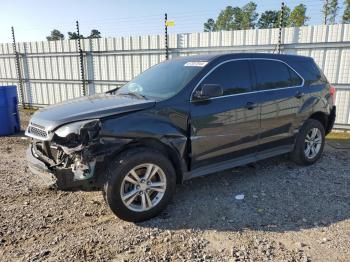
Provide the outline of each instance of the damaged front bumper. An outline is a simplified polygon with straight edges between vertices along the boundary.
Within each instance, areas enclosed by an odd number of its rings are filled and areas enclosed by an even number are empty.
[[[41,125],[31,121],[25,134],[32,139],[31,144],[27,152],[27,159],[29,168],[32,173],[38,175],[48,185],[55,185],[58,189],[79,188],[100,188],[103,183],[105,178],[106,164],[111,157],[122,149],[124,145],[130,143],[131,139],[123,139],[100,136],[101,124],[99,120],[94,119],[71,123],[52,130]]]
[[[32,150],[32,145],[30,145],[26,152],[26,157],[28,165],[29,170],[32,174],[36,175],[41,178],[41,179],[46,185],[51,186],[56,184],[58,179],[57,178],[47,167],[43,161],[41,161],[35,157],[34,156]]]
[[[27,152],[28,165],[31,172],[40,176],[47,185],[55,185],[61,189],[86,186],[95,186],[96,170],[97,157],[94,153],[95,149],[101,144],[98,135],[100,128],[100,124],[99,120],[89,120],[71,123],[63,126],[53,131],[31,121],[26,131],[26,135],[32,138],[31,144]]]
[[[38,177],[45,185],[50,186],[56,187],[58,189],[62,190],[74,188],[89,188],[97,186],[95,179],[80,180],[76,180],[71,168],[59,168],[57,167],[49,168],[47,164],[43,160],[39,159],[35,152],[33,145],[30,145],[26,153],[26,157],[29,170],[32,174]]]

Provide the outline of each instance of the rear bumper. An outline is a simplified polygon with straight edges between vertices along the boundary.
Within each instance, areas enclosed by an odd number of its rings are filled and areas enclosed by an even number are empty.
[[[62,190],[74,188],[79,188],[83,189],[88,188],[95,187],[95,184],[93,180],[74,180],[74,175],[70,168],[63,169],[61,168],[55,168],[51,171],[44,162],[37,158],[35,156],[33,152],[32,145],[30,145],[26,152],[27,165],[29,169],[32,174],[38,177],[48,186],[53,186],[57,188]]]
[[[326,130],[325,131],[326,135],[330,133],[332,130],[335,122],[336,116],[336,106],[333,106],[331,110],[330,115],[328,117]]]

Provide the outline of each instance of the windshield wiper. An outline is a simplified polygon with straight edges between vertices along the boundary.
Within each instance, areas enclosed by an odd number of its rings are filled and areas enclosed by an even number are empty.
[[[126,93],[116,93],[119,95],[127,95],[136,97],[140,99],[146,99],[148,98],[144,95],[137,93],[132,92],[128,92]]]

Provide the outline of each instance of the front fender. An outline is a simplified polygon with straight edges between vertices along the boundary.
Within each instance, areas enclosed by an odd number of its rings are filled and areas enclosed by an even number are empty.
[[[105,119],[101,120],[101,127],[100,136],[106,145],[119,143],[118,144],[122,146],[117,148],[118,150],[124,146],[127,147],[134,144],[149,145],[151,146],[159,143],[172,151],[172,157],[177,158],[176,162],[181,165],[181,169],[187,168],[188,146],[187,130],[180,127],[181,126],[187,126],[186,124],[182,125],[177,125],[173,123],[169,117],[165,117],[155,112],[137,112],[125,115],[121,117]],[[187,122],[185,116],[182,120]]]
[[[107,137],[132,138],[130,139],[139,138],[146,138],[144,137],[160,139],[164,137],[170,138],[186,138],[186,130],[181,128],[177,126],[171,122],[166,118],[155,114],[151,114],[144,112],[140,112],[128,115],[120,117],[102,120],[101,132],[100,133],[102,137]]]

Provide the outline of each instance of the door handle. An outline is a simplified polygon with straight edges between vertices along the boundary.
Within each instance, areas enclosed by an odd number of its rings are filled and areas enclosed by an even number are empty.
[[[247,102],[245,108],[248,108],[246,109],[251,110],[257,107],[257,103],[251,102]]]
[[[295,97],[299,99],[303,97],[304,95],[304,93],[300,91],[298,91],[295,95]]]

